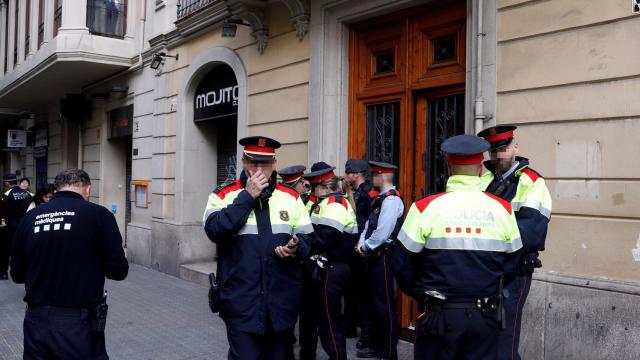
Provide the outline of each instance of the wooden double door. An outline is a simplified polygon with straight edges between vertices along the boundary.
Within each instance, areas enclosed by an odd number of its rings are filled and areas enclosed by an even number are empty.
[[[446,162],[439,145],[450,136],[465,133],[466,21],[466,1],[437,1],[435,5],[426,5],[352,25],[350,35],[349,153],[352,157],[391,163],[400,167],[396,184],[408,209],[412,202],[430,194],[443,191],[446,183]],[[417,317],[415,305],[408,296],[399,293],[399,309],[403,336],[412,338],[415,321]]]

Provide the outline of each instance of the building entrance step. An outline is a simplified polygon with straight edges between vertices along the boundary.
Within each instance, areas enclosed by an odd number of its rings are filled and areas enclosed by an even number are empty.
[[[180,266],[179,271],[179,278],[208,287],[209,283],[208,278],[209,274],[215,272],[217,267],[217,263],[212,261],[210,262],[205,262],[186,264]]]

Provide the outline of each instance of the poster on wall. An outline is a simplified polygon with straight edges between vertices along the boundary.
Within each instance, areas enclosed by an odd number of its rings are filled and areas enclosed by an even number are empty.
[[[127,137],[131,136],[133,132],[133,105],[117,108],[108,112],[109,126],[109,139],[113,139]]]
[[[12,149],[23,148],[27,148],[27,130],[21,130],[7,129],[7,148]]]
[[[222,121],[225,119],[236,119],[238,110],[238,100],[239,92],[237,80],[232,68],[227,65],[219,65],[212,69],[200,82],[196,90],[194,101],[194,122],[215,121]]]

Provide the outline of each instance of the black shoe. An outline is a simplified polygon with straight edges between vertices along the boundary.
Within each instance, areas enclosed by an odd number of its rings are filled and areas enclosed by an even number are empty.
[[[0,275],[0,280],[8,280],[9,278],[7,273],[3,273],[5,274]]]
[[[369,347],[365,347],[360,349],[359,349],[356,354],[358,358],[375,358],[379,355],[377,351],[376,350]]]

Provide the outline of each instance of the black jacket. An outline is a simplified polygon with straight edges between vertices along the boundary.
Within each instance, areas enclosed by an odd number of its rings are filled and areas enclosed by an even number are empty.
[[[90,307],[99,304],[102,299],[105,277],[115,280],[123,280],[128,274],[128,264],[122,245],[122,239],[113,214],[102,206],[86,201],[78,193],[63,191],[55,194],[51,201],[28,212],[20,223],[13,239],[11,259],[11,277],[15,283],[25,283],[26,295],[24,299],[31,306],[45,305],[74,308]]]

